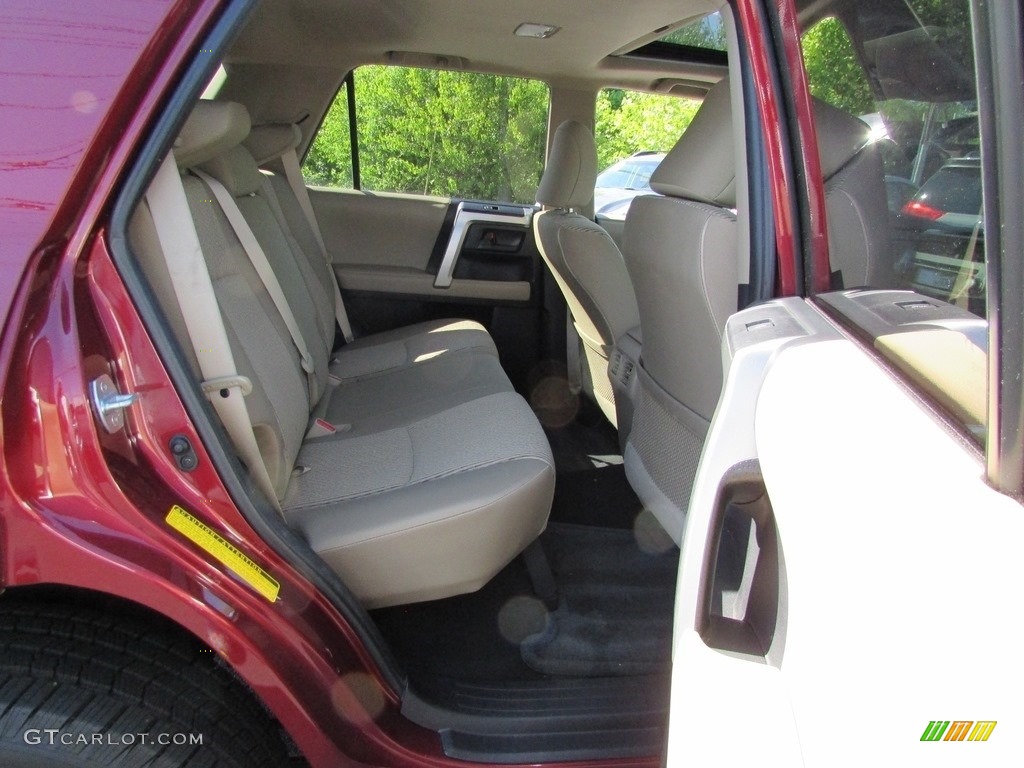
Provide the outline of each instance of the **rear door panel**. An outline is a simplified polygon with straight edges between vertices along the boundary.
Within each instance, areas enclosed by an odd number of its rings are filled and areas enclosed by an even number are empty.
[[[543,268],[533,235],[531,206],[451,200],[447,198],[356,190],[312,188],[309,193],[356,333],[363,335],[433,319],[464,318],[479,321],[491,332],[510,378],[521,389],[542,354],[543,326]]]
[[[425,271],[435,242],[442,227],[449,202],[445,198],[343,189],[311,188],[310,194],[326,244],[335,267],[370,266]]]
[[[358,292],[444,303],[501,302],[528,304],[535,295],[539,272],[539,257],[532,231],[532,206],[447,200],[442,198],[347,190],[312,189],[311,196],[341,288]]]

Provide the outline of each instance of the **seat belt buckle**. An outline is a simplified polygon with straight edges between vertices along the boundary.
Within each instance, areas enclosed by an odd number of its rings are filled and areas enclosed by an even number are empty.
[[[349,424],[334,425],[322,418],[316,418],[311,425],[306,434],[306,439],[312,439],[326,437],[333,435],[339,432],[344,432],[351,428]]]

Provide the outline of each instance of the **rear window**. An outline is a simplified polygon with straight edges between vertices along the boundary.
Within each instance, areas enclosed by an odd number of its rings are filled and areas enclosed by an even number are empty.
[[[597,180],[595,194],[595,215],[624,221],[633,197],[650,191],[650,178],[665,155],[673,147],[687,127],[701,104],[697,99],[671,94],[641,92],[609,88],[598,93],[595,109],[595,135],[600,173]]]

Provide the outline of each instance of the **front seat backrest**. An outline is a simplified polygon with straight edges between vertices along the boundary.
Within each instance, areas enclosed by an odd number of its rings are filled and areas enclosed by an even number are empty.
[[[607,371],[608,357],[615,341],[627,331],[639,324],[639,311],[622,255],[605,229],[576,211],[592,201],[596,180],[596,150],[593,136],[586,127],[576,121],[565,121],[555,132],[546,166],[537,193],[537,200],[545,208],[533,218],[537,244],[565,299],[584,351],[583,390],[594,399],[611,422],[616,423],[614,399]]]
[[[727,317],[736,311],[738,286],[735,163],[729,85],[725,79],[709,92],[693,121],[651,177],[651,189],[659,194],[635,198],[625,222],[624,255],[639,306],[643,343],[638,374],[639,395],[631,432],[624,452],[627,475],[636,493],[677,543],[681,540],[687,507],[699,457],[722,386],[721,338]]]
[[[841,277],[841,283],[832,286],[846,288],[869,286],[876,288],[895,288],[889,249],[889,216],[883,166],[878,143],[870,142],[871,129],[865,122],[816,98],[814,109],[820,161],[826,196],[826,212],[831,268]]]

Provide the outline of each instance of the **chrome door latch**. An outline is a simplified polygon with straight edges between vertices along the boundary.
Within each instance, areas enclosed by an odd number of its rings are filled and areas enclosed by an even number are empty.
[[[124,415],[123,410],[137,401],[139,397],[138,392],[124,395],[119,393],[110,375],[104,374],[90,382],[89,387],[90,399],[96,415],[98,419],[106,431],[112,434],[124,428]]]

